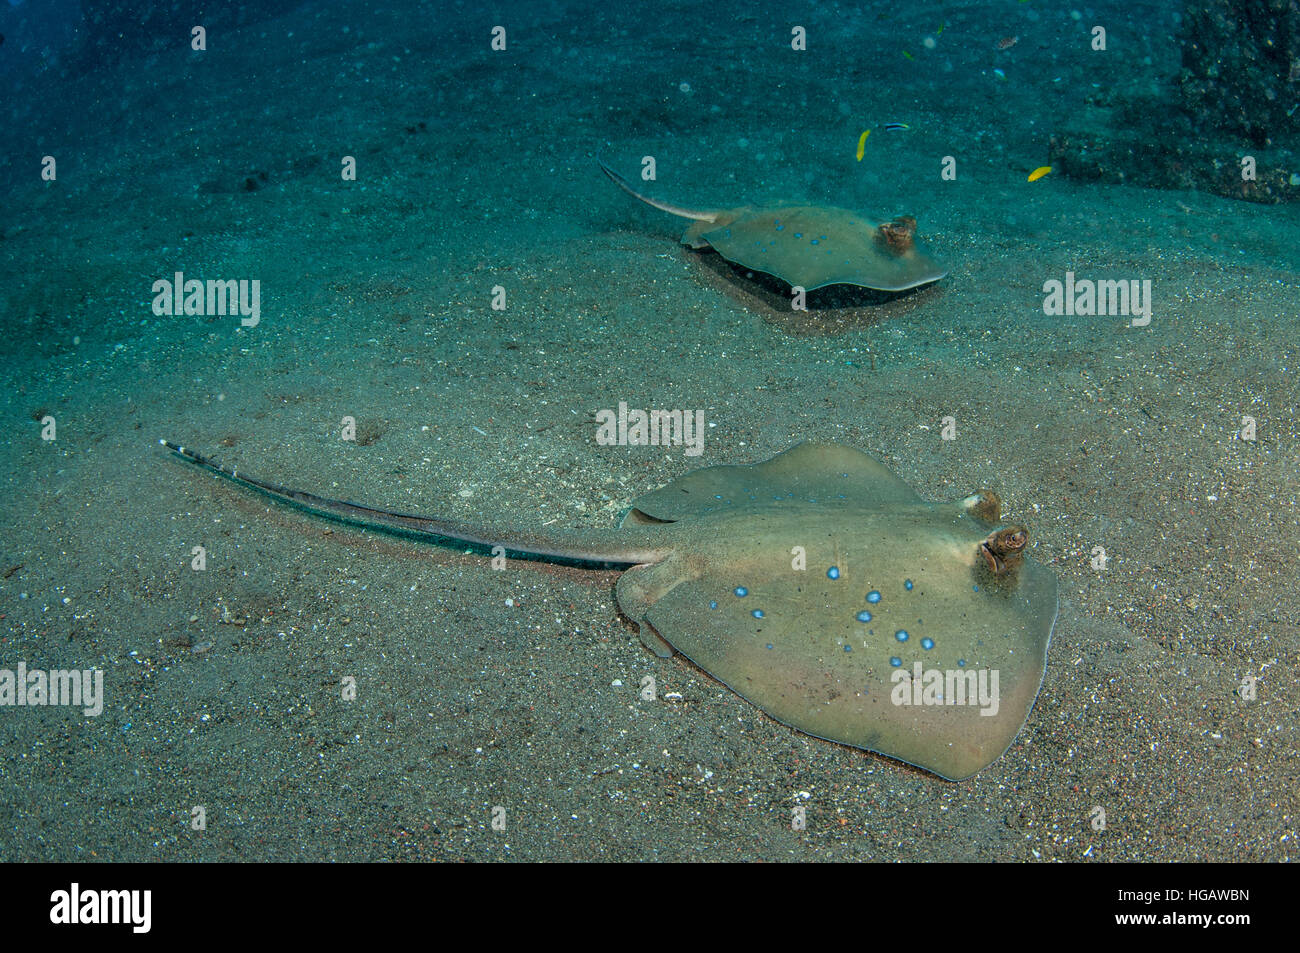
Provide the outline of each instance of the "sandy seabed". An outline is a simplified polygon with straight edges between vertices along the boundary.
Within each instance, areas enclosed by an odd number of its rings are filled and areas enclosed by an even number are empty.
[[[1115,31],[1110,59],[1092,59],[1067,5],[953,4],[933,50],[931,14],[841,15],[810,23],[810,51],[790,53],[785,19],[670,2],[649,18],[604,5],[541,6],[511,25],[508,51],[492,54],[483,24],[467,12],[442,14],[434,30],[352,3],[248,25],[200,55],[169,50],[51,85],[60,98],[3,135],[14,149],[59,157],[58,182],[17,182],[0,239],[0,295],[6,332],[0,444],[0,664],[104,670],[105,712],[17,708],[0,713],[0,858],[30,860],[386,859],[1287,860],[1296,858],[1299,611],[1297,209],[1027,175],[1043,162],[1052,125],[1100,85],[1136,81],[1177,67],[1171,23]],[[1037,704],[1011,750],[973,780],[953,784],[886,758],[809,738],[780,725],[687,662],[649,654],[613,601],[616,571],[518,560],[493,573],[485,556],[316,520],[186,466],[156,445],[165,436],[274,481],[394,509],[535,525],[612,526],[636,497],[700,465],[757,462],[802,440],[841,440],[876,455],[928,500],[951,499],[988,485],[1032,531],[1032,555],[1060,577],[1061,607]],[[643,154],[658,157],[657,195],[704,207],[799,196],[886,217],[910,212],[952,274],[931,288],[889,300],[833,295],[794,315],[770,286],[676,243],[681,221],[633,203],[598,172],[595,154],[633,174]],[[701,409],[708,424],[704,449],[598,446],[593,415],[622,401],[632,407]],[[261,320],[153,315],[151,284],[175,273],[261,281]],[[1152,281],[1152,320],[1043,314],[1043,284],[1066,276]],[[891,120],[911,128],[872,136],[856,162],[859,132]],[[339,180],[340,155],[357,157],[357,182]],[[655,676],[658,701],[639,699],[643,676]],[[345,415],[358,421],[358,441],[339,440]],[[939,178],[942,156],[957,158],[956,181]],[[190,829],[193,806],[205,807],[206,831]]]

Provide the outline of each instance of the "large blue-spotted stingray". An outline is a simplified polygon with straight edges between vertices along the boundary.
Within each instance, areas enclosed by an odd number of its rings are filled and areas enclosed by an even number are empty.
[[[808,291],[834,284],[847,284],[897,293],[946,277],[948,271],[924,251],[916,240],[916,218],[903,216],[872,226],[863,215],[842,208],[796,204],[774,204],[723,209],[690,209],[653,198],[636,191],[628,182],[598,158],[602,171],[623,190],[650,206],[694,221],[684,232],[680,242],[694,249],[710,247],[733,264],[769,274]]]
[[[952,503],[928,504],[875,458],[836,443],[803,443],[760,464],[700,468],[636,500],[617,530],[522,528],[500,525],[472,525],[433,517],[404,514],[320,496],[259,480],[168,441],[160,442],[189,461],[309,511],[369,527],[488,546],[539,556],[631,565],[615,586],[619,608],[638,625],[643,643],[662,658],[678,652],[777,720],[810,735],[887,755],[959,781],[995,762],[1021,729],[1039,690],[1058,605],[1055,575],[1025,555],[1028,534],[1021,525],[1000,525],[1000,501],[987,489]]]

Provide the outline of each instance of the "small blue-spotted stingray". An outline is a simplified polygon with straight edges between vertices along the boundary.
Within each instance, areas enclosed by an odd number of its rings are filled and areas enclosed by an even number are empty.
[[[1026,556],[1027,532],[1020,525],[1000,525],[1000,501],[987,489],[953,503],[929,504],[874,458],[839,443],[803,443],[760,464],[700,468],[636,500],[618,530],[528,529],[401,514],[294,490],[236,472],[186,448],[161,441],[180,456],[229,478],[317,513],[362,525],[558,558],[630,564],[615,587],[620,609],[638,625],[643,643],[662,658],[677,652],[782,723],[814,736],[891,756],[952,780],[966,779],[998,759],[1019,732],[1036,698],[1058,607],[1055,575]]]
[[[707,210],[688,209],[643,195],[599,159],[601,169],[622,189],[649,206],[695,221],[684,231],[681,242],[696,250],[709,246],[733,264],[769,274],[808,291],[834,284],[847,284],[891,292],[905,291],[943,278],[949,271],[924,252],[916,240],[916,219],[905,215],[877,225],[869,224],[864,216],[838,207],[779,204]]]

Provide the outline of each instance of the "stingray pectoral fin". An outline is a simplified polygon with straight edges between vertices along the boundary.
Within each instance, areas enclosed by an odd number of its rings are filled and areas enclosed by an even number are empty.
[[[687,226],[681,237],[681,244],[685,245],[694,250],[698,250],[710,247],[710,243],[703,235],[716,227],[712,220],[698,220]]]
[[[548,529],[533,530],[478,524],[473,525],[434,517],[400,513],[318,495],[265,481],[230,468],[190,449],[166,440],[159,440],[160,444],[187,460],[225,478],[321,516],[368,528],[487,546],[501,546],[510,551],[533,555],[597,562],[652,564],[665,558],[673,549],[666,535],[672,524],[615,530]]]
[[[652,606],[686,579],[686,571],[678,560],[671,555],[662,562],[650,565],[639,565],[623,573],[616,586],[616,594],[621,612],[638,625],[639,636],[644,646],[660,658],[671,658],[675,650],[647,618]]]
[[[829,504],[843,501],[872,506],[919,503],[921,498],[901,479],[876,459],[854,448],[835,443],[805,442],[756,465],[717,465],[694,470],[636,499],[624,525],[644,525],[652,521],[677,521],[704,516],[718,511],[786,499],[819,499]]]
[[[879,237],[880,233],[865,217],[849,210],[822,206],[763,205],[735,209],[710,228],[689,231],[683,239],[703,240],[731,263],[771,275],[809,291],[832,284],[849,284],[892,292],[907,290],[942,278],[948,271],[926,255],[920,244],[908,236],[909,247],[902,249]]]
[[[599,166],[613,182],[630,195],[642,202],[660,210],[682,217],[708,223],[716,222],[720,213],[718,210],[695,210],[671,204],[645,195],[635,190],[626,180],[598,158]]]
[[[924,768],[951,781],[968,778],[998,760],[1020,731],[1038,693],[1056,607],[1055,577],[1027,559],[1014,591],[976,594],[965,579],[932,578],[916,585],[917,607],[930,598],[929,607],[908,615],[913,620],[923,612],[939,645],[925,650],[919,636],[908,636],[906,645],[895,636],[888,609],[898,598],[882,600],[871,623],[855,621],[861,598],[837,606],[833,592],[812,575],[796,583],[745,577],[750,585],[738,590],[734,571],[719,577],[706,573],[675,586],[652,604],[644,617],[678,652],[778,721],[813,736],[872,751]]]
[[[669,643],[658,634],[648,622],[643,621],[638,624],[638,635],[644,647],[660,658],[670,658],[674,655],[674,651]]]

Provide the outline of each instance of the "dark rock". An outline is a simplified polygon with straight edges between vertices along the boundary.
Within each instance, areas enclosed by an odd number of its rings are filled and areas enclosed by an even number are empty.
[[[1293,0],[1198,0],[1184,5],[1184,29],[1182,39],[1182,68],[1179,81],[1182,103],[1187,113],[1208,118],[1224,133],[1245,138],[1251,146],[1265,147],[1285,137],[1295,146],[1295,106],[1300,97],[1300,5]]]
[[[1100,91],[1090,99],[1089,108],[1053,133],[1049,148],[1049,163],[1062,174],[1083,180],[1161,188],[1202,190],[1227,197],[1267,203],[1300,200],[1300,2],[1296,0],[1197,0],[1184,3],[1181,70],[1155,93],[1121,88]]]

